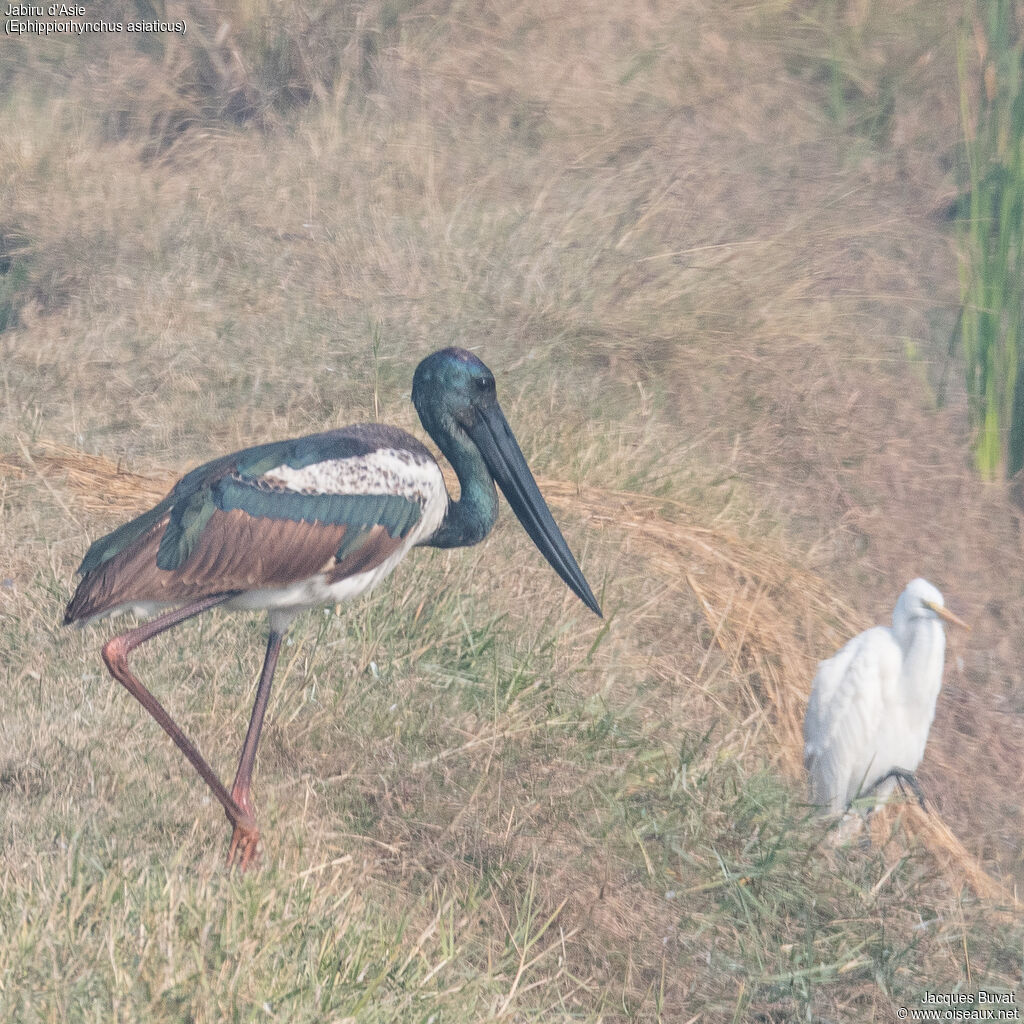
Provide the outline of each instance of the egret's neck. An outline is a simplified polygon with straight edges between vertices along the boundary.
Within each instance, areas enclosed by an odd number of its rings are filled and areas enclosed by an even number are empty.
[[[429,546],[444,548],[470,546],[483,540],[491,530],[497,518],[498,510],[497,494],[493,479],[477,448],[463,431],[424,423],[455,471],[460,484],[460,497],[458,501],[450,501],[448,510],[438,530],[425,543]]]
[[[915,618],[908,623],[903,632],[902,642],[904,649],[903,678],[905,685],[905,698],[928,708],[932,715],[942,681],[946,637],[941,623],[933,618]]]

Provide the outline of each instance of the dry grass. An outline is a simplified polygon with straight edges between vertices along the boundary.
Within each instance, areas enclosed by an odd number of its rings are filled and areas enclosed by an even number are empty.
[[[744,725],[756,742],[772,744],[775,760],[791,777],[800,778],[802,769],[802,726],[809,682],[816,666],[808,644],[836,647],[868,625],[817,576],[794,565],[795,559],[763,543],[744,541],[723,527],[695,525],[703,513],[680,502],[542,478],[540,484],[551,505],[582,516],[591,526],[615,531],[629,553],[644,560],[670,592],[685,582],[697,598],[715,645],[727,656],[736,678],[745,683],[738,694]],[[177,473],[145,475],[128,471],[107,459],[43,441],[35,458],[25,450],[21,460],[9,458],[0,464],[7,474],[35,473],[45,487],[58,480],[75,508],[94,512],[137,515],[164,497],[177,478]],[[922,813],[915,805],[905,809],[911,834],[921,839],[945,870],[954,889],[962,883],[984,898],[1016,907],[1016,897],[988,875],[938,815]],[[502,738],[473,736],[457,753]],[[449,488],[456,483],[449,473]]]
[[[933,990],[1020,985],[1020,923],[1008,915],[1022,861],[1024,562],[1013,506],[972,477],[961,371],[945,357],[959,299],[952,239],[942,213],[956,192],[956,12],[928,3],[599,5],[295,4],[275,23],[257,3],[182,9],[195,31],[155,52],[112,38],[106,50],[24,39],[0,55],[0,550],[0,687],[0,1015],[13,1020],[870,1020]],[[219,451],[377,416],[418,431],[406,394],[417,358],[450,342],[477,348],[499,375],[502,402],[609,615],[591,623],[507,522],[477,551],[416,554],[370,602],[297,622],[271,703],[255,793],[269,847],[259,876],[231,879],[220,869],[219,822],[175,754],[102,672],[96,635],[56,627],[83,547],[184,469]],[[950,643],[946,681],[922,773],[937,816],[904,807],[878,818],[873,846],[832,849],[804,805],[797,736],[813,666],[855,630],[884,619],[907,578],[931,577],[975,631]],[[243,730],[261,645],[260,624],[215,614],[140,651],[139,669],[226,773]]]

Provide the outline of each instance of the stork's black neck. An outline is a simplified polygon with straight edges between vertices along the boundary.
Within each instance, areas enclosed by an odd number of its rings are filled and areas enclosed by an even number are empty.
[[[449,500],[448,510],[438,530],[424,543],[428,546],[443,548],[470,546],[480,542],[488,535],[497,519],[498,509],[497,494],[493,478],[477,448],[462,429],[453,422],[440,420],[424,424],[455,471],[460,484],[460,497],[458,501]]]

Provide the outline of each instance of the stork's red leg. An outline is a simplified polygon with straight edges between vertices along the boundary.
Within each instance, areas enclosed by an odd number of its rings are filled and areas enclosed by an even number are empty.
[[[127,661],[127,655],[141,644],[180,623],[236,596],[233,592],[202,599],[169,612],[111,639],[103,646],[102,655],[110,672],[146,709],[170,737],[188,759],[222,805],[237,831],[240,827],[259,838],[250,809],[241,805],[227,790],[196,748],[151,692],[145,688],[132,672]]]
[[[237,859],[243,872],[257,852],[259,832],[255,825],[255,816],[250,797],[250,786],[256,751],[259,741],[273,677],[284,633],[271,629],[265,658],[252,713],[231,794],[232,801],[250,817],[252,825],[234,819],[229,810],[228,817],[235,827],[228,855],[229,866]]]

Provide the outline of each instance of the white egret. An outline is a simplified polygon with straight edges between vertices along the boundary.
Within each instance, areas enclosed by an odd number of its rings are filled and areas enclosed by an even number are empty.
[[[942,681],[946,635],[940,620],[971,628],[945,608],[942,593],[925,579],[916,578],[907,585],[894,607],[892,628],[876,626],[851,639],[835,656],[820,663],[815,677],[804,723],[804,763],[809,775],[811,801],[827,812],[839,814],[858,796],[873,793],[881,803],[891,793],[898,780],[908,781],[924,804],[914,773],[922,759]]]

